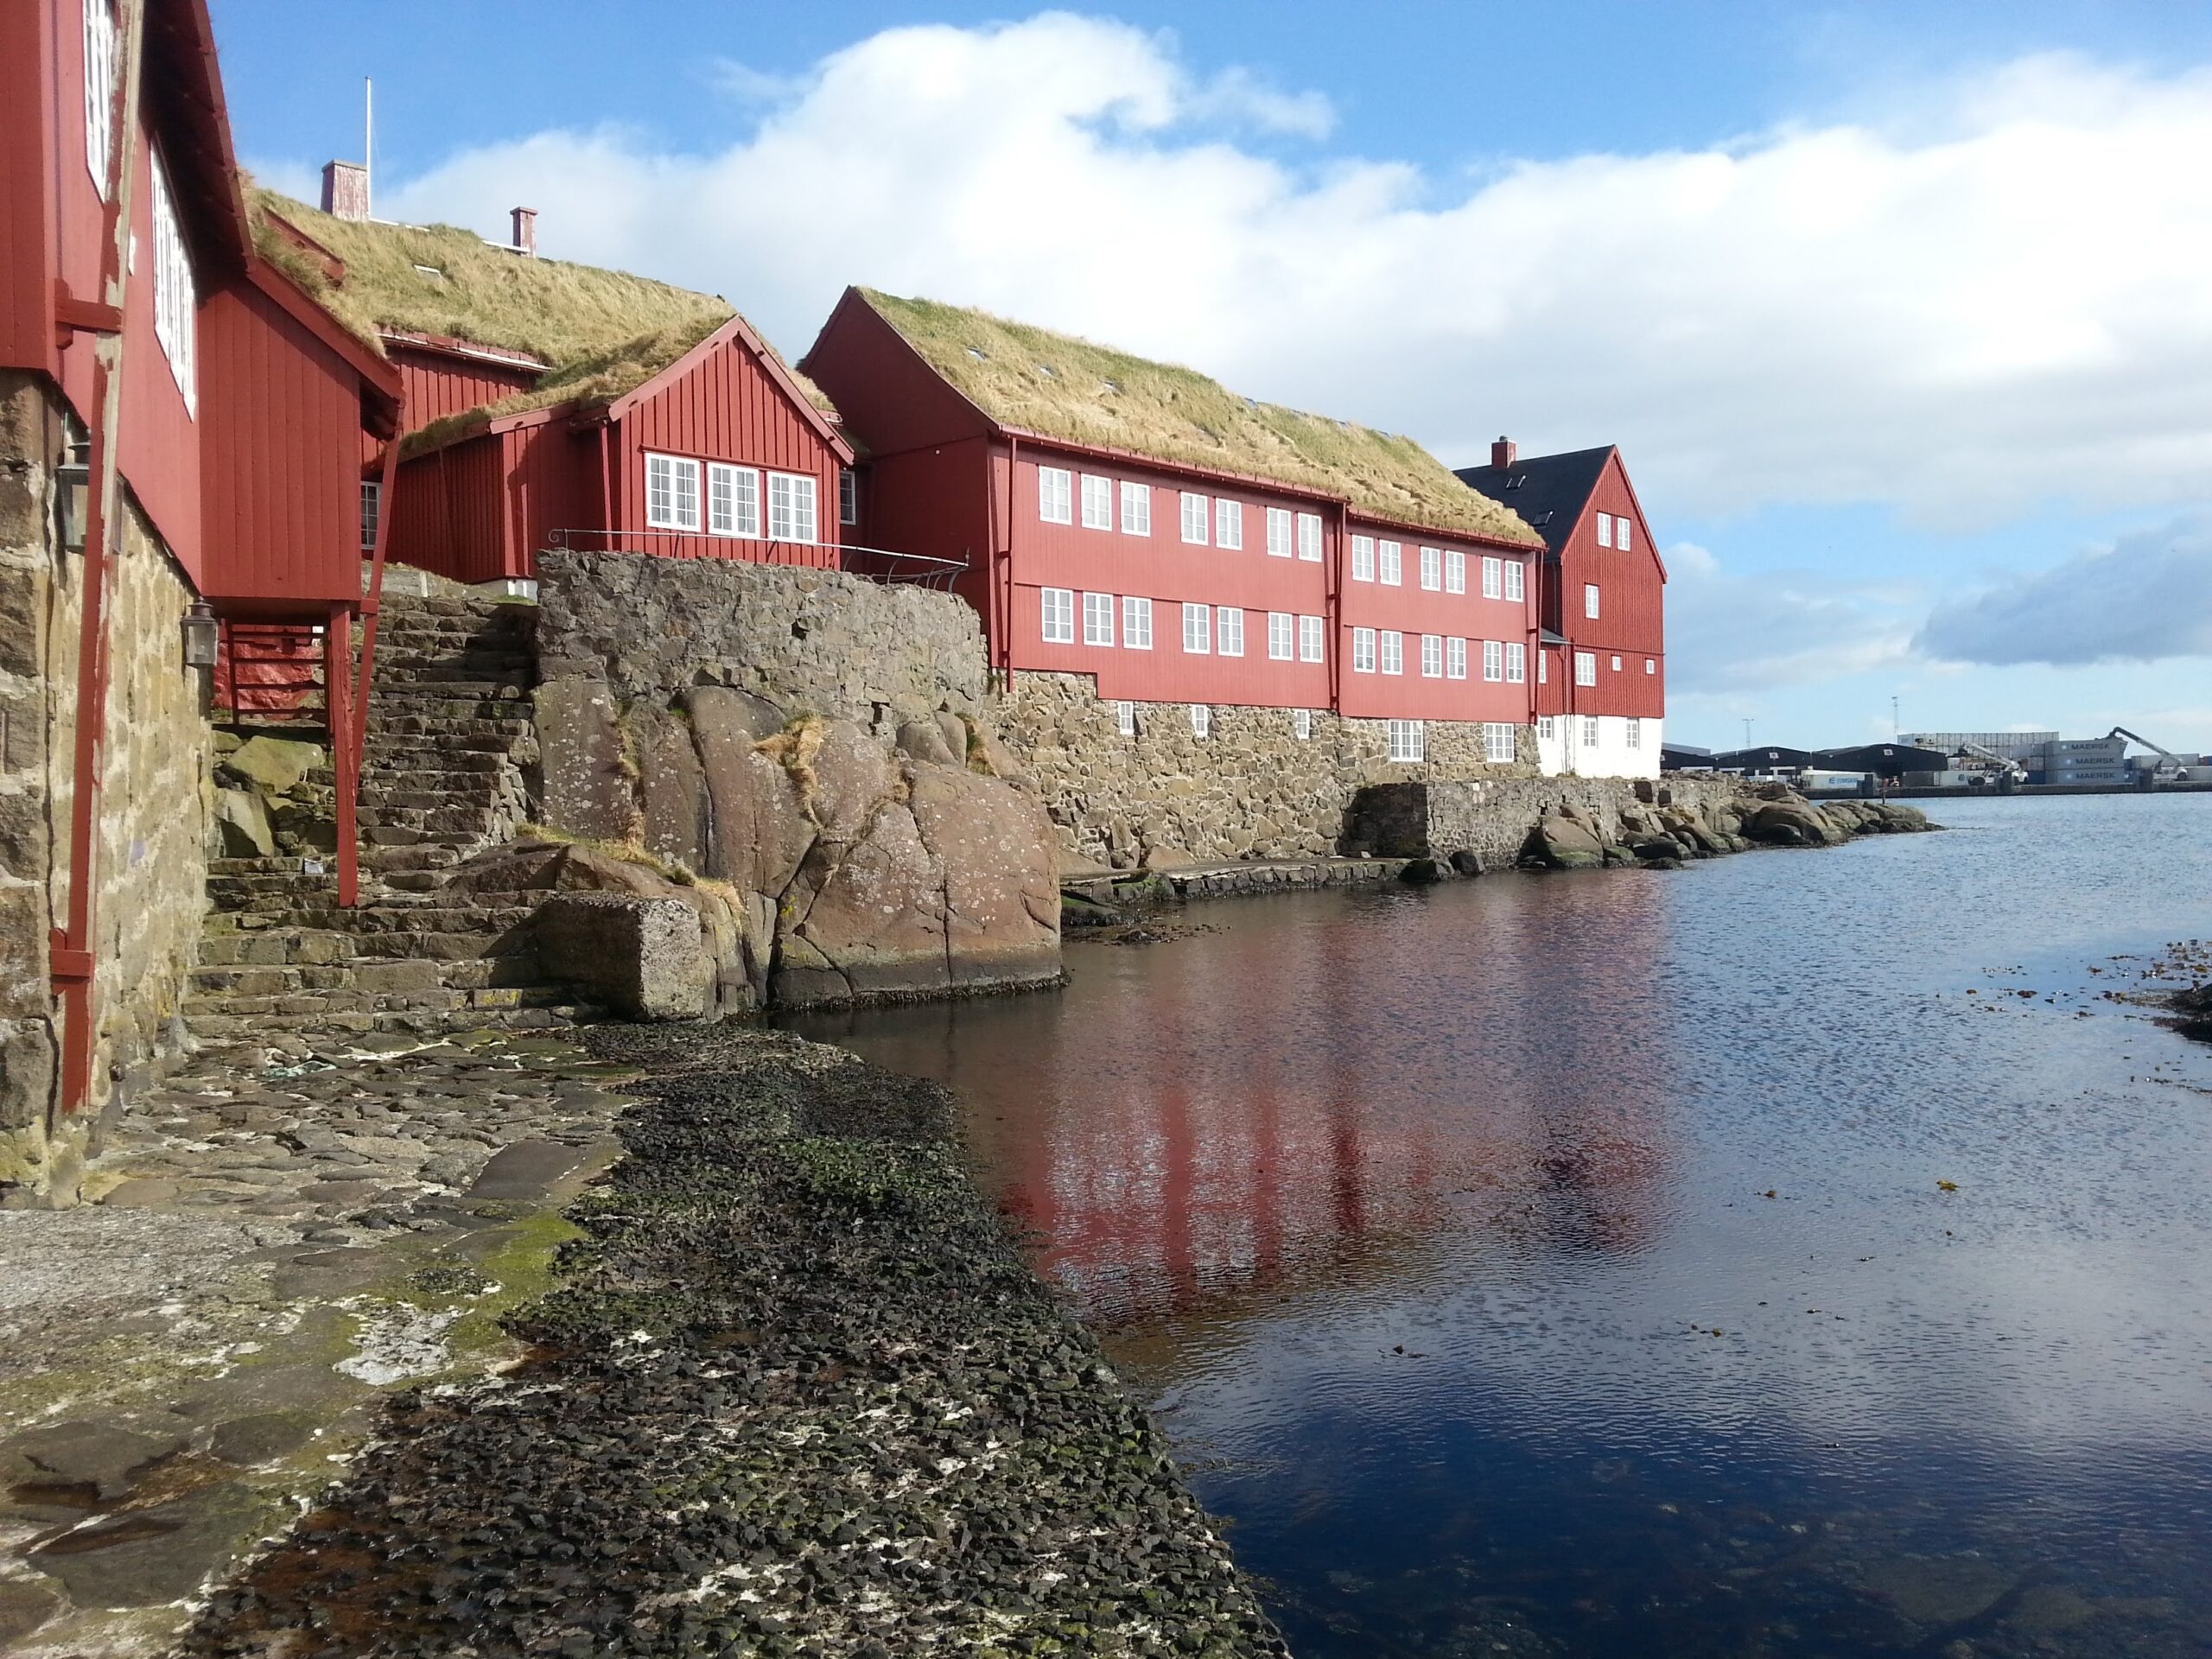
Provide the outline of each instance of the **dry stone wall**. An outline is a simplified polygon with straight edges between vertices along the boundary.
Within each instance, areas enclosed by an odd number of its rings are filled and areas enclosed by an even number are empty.
[[[1099,698],[1090,676],[1021,672],[996,709],[997,724],[1018,761],[1036,783],[1069,860],[1123,868],[1253,858],[1286,859],[1335,854],[1345,832],[1345,813],[1357,791],[1368,786],[1427,779],[1476,781],[1534,779],[1537,768],[1534,728],[1518,728],[1515,762],[1489,762],[1481,724],[1430,721],[1425,727],[1427,760],[1418,765],[1389,761],[1386,723],[1312,710],[1309,738],[1300,739],[1290,709],[1213,704],[1206,738],[1195,737],[1187,703],[1136,703],[1134,737],[1120,733],[1116,703]]]

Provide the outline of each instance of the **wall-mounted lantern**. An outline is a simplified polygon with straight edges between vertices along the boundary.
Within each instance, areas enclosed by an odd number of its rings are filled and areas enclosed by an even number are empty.
[[[84,550],[87,530],[88,505],[91,479],[87,458],[80,448],[71,448],[55,473],[57,528],[60,543],[67,551],[80,553]]]
[[[219,624],[209,605],[203,601],[194,603],[181,620],[184,664],[189,669],[212,669],[216,665],[219,646]]]

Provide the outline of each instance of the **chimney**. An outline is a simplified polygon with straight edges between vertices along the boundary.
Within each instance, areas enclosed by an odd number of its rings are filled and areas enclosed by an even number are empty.
[[[512,245],[517,251],[531,257],[535,256],[535,223],[537,209],[516,206],[511,211],[512,232]]]
[[[1517,445],[1502,435],[1493,444],[1491,454],[1491,467],[1502,471],[1510,468],[1515,463],[1517,454]]]
[[[327,162],[322,171],[321,207],[325,213],[348,220],[365,220],[369,216],[369,186],[367,168],[362,164],[334,160]]]

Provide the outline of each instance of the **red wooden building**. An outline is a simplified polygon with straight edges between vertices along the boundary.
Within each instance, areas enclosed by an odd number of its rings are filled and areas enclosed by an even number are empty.
[[[1528,662],[1536,622],[1529,567],[1537,539],[1509,512],[1467,492],[1410,440],[1236,397],[1201,375],[968,310],[848,289],[801,366],[826,389],[865,448],[862,540],[957,563],[956,588],[982,613],[995,668],[1090,674],[1103,699],[1192,704],[1194,723],[1215,703],[1332,711],[1364,718],[1529,724]],[[1503,575],[1485,598],[1482,571],[1514,569],[1510,601]],[[1367,564],[1381,550],[1398,562],[1396,580]],[[1499,674],[1484,678],[1486,642]],[[1522,672],[1505,678],[1508,646]]]
[[[1545,540],[1541,586],[1541,620],[1546,639],[1537,687],[1540,742],[1548,772],[1619,776],[1658,776],[1665,709],[1664,590],[1668,575],[1618,448],[1611,446],[1535,458],[1521,458],[1510,440],[1494,443],[1491,465],[1461,469],[1457,475],[1477,493],[1515,509]]]
[[[80,465],[88,481],[75,529],[54,528],[53,562],[86,549],[73,693],[76,734],[67,882],[51,959],[68,1024],[65,1097],[82,1101],[90,1056],[92,901],[110,656],[108,582],[125,515],[136,512],[195,598],[228,630],[259,625],[321,626],[342,820],[349,821],[355,777],[352,707],[366,679],[352,664],[352,622],[364,604],[359,514],[365,446],[397,435],[399,375],[255,250],[204,0],[0,0],[0,367],[30,372],[48,387],[61,424],[60,476]]]

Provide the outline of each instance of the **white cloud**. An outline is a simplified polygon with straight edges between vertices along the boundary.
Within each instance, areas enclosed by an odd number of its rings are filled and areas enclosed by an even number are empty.
[[[1400,162],[1338,158],[1303,168],[1231,142],[1225,124],[1313,137],[1329,130],[1325,99],[1266,87],[1239,66],[1192,69],[1170,36],[1059,13],[1003,26],[893,29],[830,55],[792,83],[741,73],[736,87],[771,106],[712,154],[662,154],[623,130],[553,130],[460,155],[382,198],[391,212],[496,226],[513,200],[538,205],[546,248],[724,292],[789,348],[800,350],[849,281],[972,302],[1205,367],[1241,389],[1416,433],[1451,461],[1475,456],[1503,429],[1535,450],[1620,440],[1648,494],[1704,514],[1777,500],[1892,502],[1925,522],[1990,524],[2054,495],[2098,504],[2192,499],[2212,467],[2212,171],[2174,158],[2212,153],[2212,68],[2165,77],[2047,57],[1952,86],[1911,125],[1787,129],[1701,150],[1528,162],[1457,185]]]
[[[1992,665],[2037,663],[2058,665],[2155,661],[2176,657],[2212,657],[2212,513],[2199,512],[2122,537],[2108,547],[2086,550],[2053,569],[2019,575],[1973,596],[1937,605],[1915,643],[1916,649],[1936,658]]]
[[[1709,550],[1694,543],[1679,543],[1666,548],[1669,702],[1704,700],[1716,712],[1736,711],[1744,696],[1904,664],[1910,656],[1915,623],[1926,601],[1916,590],[1894,584],[1857,582],[1810,571],[1763,572],[1755,576],[1732,575]]]

